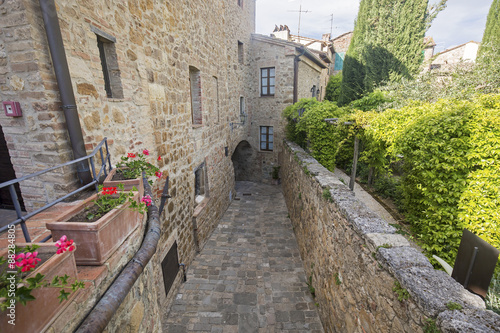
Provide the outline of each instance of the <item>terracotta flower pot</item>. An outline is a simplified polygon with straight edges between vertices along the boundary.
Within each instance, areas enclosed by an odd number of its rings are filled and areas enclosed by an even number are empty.
[[[102,265],[139,225],[142,219],[142,215],[137,211],[128,208],[129,202],[121,205],[112,210],[94,222],[68,222],[71,217],[79,213],[86,208],[95,204],[91,202],[97,198],[97,193],[91,197],[85,200],[79,205],[64,213],[57,217],[55,222],[50,222],[46,223],[46,227],[52,232],[53,239],[59,239],[62,235],[66,235],[69,239],[73,239],[75,243],[78,247],[78,251],[75,255],[77,265]],[[139,193],[134,191],[134,200],[139,201]]]
[[[110,171],[108,175],[105,179],[103,183],[103,187],[117,187],[120,183],[124,185],[124,189],[125,191],[129,191],[133,189],[134,186],[138,192],[139,190],[140,197],[141,199],[144,194],[143,178],[139,177],[134,179],[120,180],[112,180],[116,173],[118,169],[116,168]]]
[[[0,312],[0,324],[1,332],[11,333],[18,332],[43,332],[51,324],[79,292],[72,292],[68,297],[68,299],[60,303],[58,297],[61,289],[49,287],[34,289],[31,294],[37,299],[27,302],[25,306],[20,303],[16,303],[15,310],[15,326],[7,322],[12,319],[7,316],[10,310],[4,312]],[[72,283],[77,277],[77,273],[74,254],[78,251],[67,251],[61,254],[56,254],[57,249],[54,243],[39,243],[40,248],[36,249],[39,253],[38,257],[43,257],[45,253],[51,257],[40,265],[26,277],[28,278],[33,277],[38,273],[45,275],[45,281],[51,282],[54,276],[63,276],[67,273]],[[67,292],[71,288],[65,288]],[[17,244],[19,247],[23,244]]]

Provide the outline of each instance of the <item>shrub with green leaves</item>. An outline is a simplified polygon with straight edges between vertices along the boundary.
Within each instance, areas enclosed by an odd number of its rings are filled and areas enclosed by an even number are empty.
[[[402,156],[404,175],[401,180],[402,199],[406,216],[423,242],[422,247],[430,254],[436,254],[451,263],[454,261],[462,233],[462,229],[466,227],[482,237],[492,245],[500,248],[498,217],[500,174],[500,95],[482,95],[470,101],[460,100],[441,100],[435,103],[424,103],[414,102],[398,110],[391,109],[365,118],[363,138],[366,142],[362,160],[381,169],[386,168],[390,162]]]
[[[338,74],[330,76],[329,80],[326,87],[325,98],[325,100],[331,101],[336,103],[340,95],[341,90],[342,76],[342,72],[338,73]]]
[[[306,148],[307,139],[306,137],[306,133],[304,129],[298,129],[297,125],[303,115],[308,112],[308,110],[319,102],[314,98],[310,98],[306,99],[301,99],[296,103],[285,108],[282,113],[283,118],[287,121],[285,128],[285,134],[287,139],[296,143],[303,148]],[[299,114],[299,109],[300,111],[301,114]]]
[[[326,101],[314,104],[304,115],[297,124],[297,130],[305,132],[309,143],[309,148],[313,157],[317,159],[320,163],[328,169],[333,171],[336,159],[339,153],[351,136],[347,127],[343,126],[341,122],[338,126],[326,122],[325,119],[330,118],[339,118],[349,113],[348,109],[339,107],[333,102]]]

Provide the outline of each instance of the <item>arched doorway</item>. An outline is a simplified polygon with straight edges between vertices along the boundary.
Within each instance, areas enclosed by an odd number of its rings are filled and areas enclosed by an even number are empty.
[[[256,176],[256,161],[257,153],[246,140],[239,142],[231,158],[233,163],[234,168],[235,180],[238,181],[255,181],[257,177]]]

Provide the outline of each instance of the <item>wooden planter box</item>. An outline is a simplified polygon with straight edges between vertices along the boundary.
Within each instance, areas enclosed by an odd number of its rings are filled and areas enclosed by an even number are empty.
[[[15,312],[15,326],[8,323],[11,318],[8,317],[9,310],[0,313],[0,331],[5,333],[32,332],[42,332],[49,327],[58,316],[71,302],[76,296],[79,291],[73,292],[68,296],[68,299],[60,303],[58,297],[60,292],[60,288],[39,288],[32,291],[32,295],[37,299],[27,302],[25,306],[20,303],[16,303]],[[49,259],[39,265],[38,268],[31,272],[26,278],[33,277],[38,273],[45,275],[45,280],[50,282],[55,275],[62,276],[66,274],[70,277],[71,284],[77,277],[77,273],[74,254],[78,252],[79,248],[72,251],[67,251],[61,254],[56,254],[57,248],[54,243],[37,243],[41,246],[37,250],[39,253],[38,257],[48,254],[52,256]],[[65,288],[69,292],[72,288]],[[22,247],[24,244],[16,244]]]
[[[124,185],[124,189],[125,191],[129,191],[133,189],[134,186],[138,192],[139,190],[140,198],[142,198],[144,194],[143,178],[139,177],[134,179],[122,180],[112,180],[118,169],[116,168],[110,171],[108,175],[105,179],[103,183],[103,187],[117,187],[120,183]]]
[[[91,202],[97,198],[97,193],[91,197],[85,200],[79,205],[57,217],[55,222],[50,222],[46,223],[46,227],[52,232],[53,239],[59,239],[62,235],[66,235],[69,239],[73,239],[75,243],[78,247],[78,251],[75,255],[77,265],[103,265],[105,262],[140,224],[143,216],[137,211],[127,209],[131,203],[127,202],[110,211],[95,222],[66,222],[73,216],[79,213],[86,208],[95,204]],[[139,201],[139,193],[135,191],[134,200]]]

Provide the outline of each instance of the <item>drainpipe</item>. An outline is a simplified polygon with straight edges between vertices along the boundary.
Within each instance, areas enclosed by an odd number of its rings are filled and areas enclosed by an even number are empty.
[[[303,46],[299,49],[303,52],[300,54],[295,56],[294,61],[294,73],[293,92],[293,104],[295,104],[298,100],[298,77],[299,67],[300,57],[305,54],[306,50]]]
[[[70,75],[59,24],[57,13],[55,6],[54,0],[39,0],[43,17],[48,43],[57,81],[68,132],[73,153],[73,158],[76,159],[86,156],[86,151],[79,119]],[[89,166],[87,161],[83,161],[77,164],[77,171],[81,184],[87,184],[92,181]]]
[[[108,289],[97,304],[88,315],[76,331],[76,333],[89,333],[102,332],[106,327],[113,316],[125,298],[129,293],[133,286],[156,251],[161,234],[160,219],[158,208],[153,202],[148,211],[147,232],[140,248],[134,256],[120,273],[113,283]],[[152,196],[151,188],[143,172],[144,194]]]

